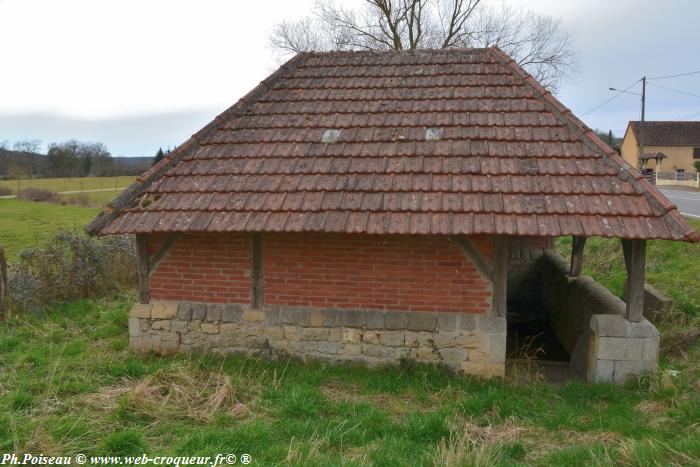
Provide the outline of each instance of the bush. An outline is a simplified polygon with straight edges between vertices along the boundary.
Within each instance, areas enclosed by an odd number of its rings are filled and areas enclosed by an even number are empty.
[[[13,190],[11,188],[3,186],[0,186],[0,196],[8,196],[13,194]]]
[[[89,206],[91,203],[89,196],[85,193],[79,193],[79,194],[68,196],[62,199],[62,204],[74,205],[85,206]]]
[[[18,198],[31,201],[43,201],[57,203],[59,202],[59,195],[56,193],[48,190],[30,187],[21,190],[17,193]]]
[[[700,172],[700,161],[695,161],[694,164],[695,170],[698,172]]]
[[[133,238],[129,236],[117,236],[100,239],[76,233],[58,232],[44,245],[27,249],[21,252],[16,262],[10,266],[8,273],[11,306],[18,311],[38,311],[44,306],[53,302],[100,296],[128,287],[134,287],[136,283],[136,256]]]

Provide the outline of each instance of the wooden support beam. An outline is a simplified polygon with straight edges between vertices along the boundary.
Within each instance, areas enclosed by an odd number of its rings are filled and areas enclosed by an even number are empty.
[[[485,280],[492,282],[493,280],[493,271],[484,257],[470,238],[465,236],[458,236],[454,238],[455,243],[471,261]]]
[[[137,263],[138,288],[139,302],[146,305],[150,299],[149,274],[149,234],[136,234],[136,244],[138,264]]]
[[[251,306],[254,308],[260,308],[263,303],[263,238],[261,233],[254,233],[251,237]]]
[[[8,312],[9,306],[8,300],[9,294],[8,280],[7,269],[7,263],[4,248],[0,246],[0,316]]]
[[[644,299],[646,244],[646,240],[627,240],[623,239],[622,242],[627,272],[626,311],[626,317],[628,321],[636,322],[641,321],[643,317]]]
[[[159,247],[158,251],[149,259],[149,278],[153,273],[159,264],[165,257],[174,245],[181,237],[183,233],[177,232],[168,234]]]
[[[586,237],[574,236],[572,238],[572,251],[571,256],[570,277],[576,277],[580,276],[583,264],[583,256],[584,248],[586,241]]]
[[[493,254],[493,271],[492,304],[493,315],[499,317],[505,317],[507,309],[507,288],[509,252],[508,237],[504,236],[496,236],[494,239]]]

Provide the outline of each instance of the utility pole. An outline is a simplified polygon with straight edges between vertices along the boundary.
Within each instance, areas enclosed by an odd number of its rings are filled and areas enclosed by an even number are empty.
[[[644,132],[645,112],[646,76],[642,76],[642,83],[641,106],[641,111],[640,134],[640,143],[639,141],[640,149],[640,158],[644,151]],[[640,161],[640,168],[642,165]]]

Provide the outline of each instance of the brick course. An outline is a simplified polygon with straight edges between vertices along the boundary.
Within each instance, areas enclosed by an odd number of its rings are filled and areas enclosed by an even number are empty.
[[[447,236],[375,236],[340,234],[265,234],[263,242],[264,304],[308,307],[413,311],[446,311],[480,313],[489,311],[491,302],[491,286]],[[156,300],[183,300],[216,303],[246,303],[250,301],[250,238],[248,234],[185,234],[174,246],[150,278],[151,297]],[[475,237],[474,242],[489,262],[491,253],[491,244],[487,237]],[[151,249],[154,253],[164,236],[154,236]]]

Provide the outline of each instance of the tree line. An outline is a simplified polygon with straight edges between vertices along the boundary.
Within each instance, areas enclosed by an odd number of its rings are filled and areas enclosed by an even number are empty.
[[[85,142],[74,140],[57,143],[50,143],[45,154],[40,152],[42,145],[41,141],[35,139],[18,141],[11,146],[7,140],[0,142],[0,179],[32,178],[39,177],[73,177],[138,175],[148,168],[153,161],[149,158],[135,158],[113,157],[108,149],[102,142]]]

